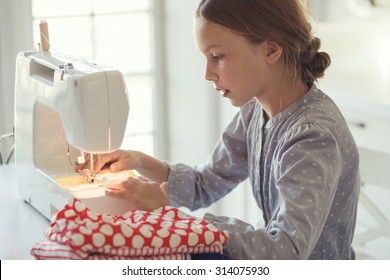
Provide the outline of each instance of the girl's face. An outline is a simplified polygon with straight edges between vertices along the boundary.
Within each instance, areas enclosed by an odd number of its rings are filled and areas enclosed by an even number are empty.
[[[204,56],[206,61],[205,78],[213,83],[216,90],[220,92],[222,96],[228,98],[231,102],[233,106],[242,106],[253,98],[261,99],[261,95],[267,90],[271,76],[266,58],[268,50],[266,42],[256,45],[249,42],[245,37],[241,36],[222,26],[211,23],[202,18],[196,18],[194,25],[194,35],[197,46]]]

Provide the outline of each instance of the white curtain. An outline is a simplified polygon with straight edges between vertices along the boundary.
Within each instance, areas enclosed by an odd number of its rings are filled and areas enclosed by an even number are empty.
[[[32,23],[31,0],[0,0],[0,135],[11,133],[13,130],[14,116],[13,118],[14,108],[14,86],[15,64],[15,60],[17,53],[23,50],[28,50],[33,48]],[[12,141],[4,141],[2,146],[0,148],[3,151],[8,151],[12,144]]]

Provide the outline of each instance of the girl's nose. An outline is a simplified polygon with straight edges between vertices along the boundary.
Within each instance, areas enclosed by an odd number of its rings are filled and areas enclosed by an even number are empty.
[[[209,64],[209,63],[206,64],[205,75],[205,79],[209,81],[214,81],[218,80],[218,76]]]

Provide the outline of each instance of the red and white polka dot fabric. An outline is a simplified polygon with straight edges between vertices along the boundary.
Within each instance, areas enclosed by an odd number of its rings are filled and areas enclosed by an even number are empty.
[[[45,231],[45,235],[48,239],[37,244],[32,248],[31,253],[36,259],[143,259],[147,258],[156,259],[186,259],[188,254],[207,253],[222,253],[223,246],[226,244],[228,236],[227,232],[221,231],[205,220],[195,218],[187,215],[178,209],[168,206],[150,212],[138,210],[128,212],[121,216],[94,213],[79,200],[73,199],[60,211],[54,216],[49,228]]]

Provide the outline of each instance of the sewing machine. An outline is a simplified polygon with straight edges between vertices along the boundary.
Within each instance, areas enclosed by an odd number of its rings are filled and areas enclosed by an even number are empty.
[[[19,192],[24,199],[49,219],[73,197],[80,199],[91,209],[99,213],[122,214],[130,209],[129,205],[122,200],[105,196],[105,188],[102,182],[107,181],[107,174],[87,174],[85,182],[80,174],[75,173],[75,163],[84,161],[86,153],[90,162],[97,159],[99,154],[115,151],[120,148],[124,135],[129,109],[126,85],[122,74],[113,68],[94,64],[82,59],[59,54],[52,54],[47,48],[19,53],[16,59],[15,94],[15,160]],[[76,183],[65,187],[59,178],[76,178]]]

